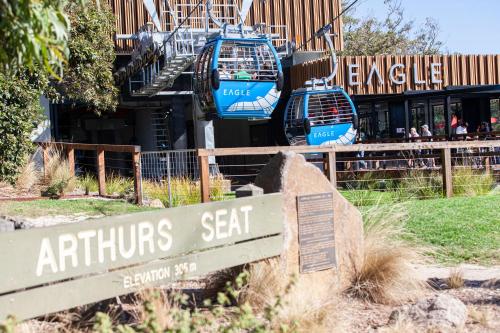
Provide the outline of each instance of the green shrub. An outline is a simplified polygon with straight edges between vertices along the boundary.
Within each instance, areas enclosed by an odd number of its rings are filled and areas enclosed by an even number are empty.
[[[134,180],[131,178],[126,178],[118,175],[112,174],[107,176],[106,177],[105,181],[106,191],[108,195],[116,195],[120,197],[124,197],[134,191]]]
[[[471,167],[465,166],[463,167],[456,167],[453,171],[452,180],[453,188],[453,192],[455,195],[472,196],[488,194],[493,189],[495,182],[493,175],[490,173],[486,173],[481,170],[475,170]]]
[[[77,179],[77,186],[84,191],[85,191],[86,196],[93,192],[97,192],[98,190],[98,183],[96,178],[92,175],[87,173],[83,176],[79,176]]]
[[[200,185],[199,181],[197,181],[184,177],[175,177],[170,179],[171,203],[170,201],[168,184],[166,180],[159,182],[143,181],[143,192],[145,197],[149,199],[159,199],[167,207],[173,207],[189,205],[199,203],[201,202]],[[226,180],[222,177],[215,177],[210,180],[210,196],[211,200],[216,201],[225,200],[227,197],[225,189],[225,184]]]
[[[284,295],[277,296],[259,313],[250,306],[246,301],[240,302],[240,295],[248,281],[249,276],[248,272],[243,272],[233,281],[227,282],[224,290],[218,293],[215,302],[208,299],[203,302],[203,311],[199,308],[191,308],[188,303],[188,298],[185,294],[176,293],[172,295],[168,295],[159,291],[146,293],[140,301],[139,310],[134,320],[138,324],[124,324],[118,325],[114,324],[109,315],[101,312],[97,313],[94,320],[93,330],[100,333],[123,332],[131,333],[136,332],[149,333],[216,332],[258,332],[262,333],[281,332],[297,332],[297,327],[291,327],[279,322],[278,316],[280,311],[284,306],[283,297],[287,295],[295,283],[293,278],[285,288]]]
[[[0,71],[0,181],[15,182],[19,167],[23,165],[27,156],[29,156],[34,150],[34,146],[31,140],[30,136],[41,120],[43,110],[39,102],[41,90],[34,82],[36,82],[36,77],[31,78],[16,76],[8,76]]]
[[[442,196],[442,177],[439,172],[418,170],[409,171],[397,190],[401,200],[400,201],[408,200],[414,198],[420,199],[437,198]]]

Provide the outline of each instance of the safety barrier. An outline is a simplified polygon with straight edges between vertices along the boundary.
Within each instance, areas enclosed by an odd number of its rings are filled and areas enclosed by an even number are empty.
[[[314,146],[235,148],[205,149],[198,150],[198,154],[200,174],[201,198],[202,202],[210,202],[210,187],[211,179],[209,171],[211,166],[210,160],[216,160],[222,157],[240,157],[242,162],[251,158],[261,158],[260,163],[240,163],[237,168],[248,170],[246,182],[251,182],[253,178],[272,156],[280,152],[293,152],[305,155],[307,159],[323,170],[334,186],[348,190],[353,188],[352,184],[364,180],[358,178],[368,173],[376,175],[370,181],[390,180],[389,177],[400,182],[410,179],[414,179],[417,172],[423,181],[421,187],[440,186],[443,196],[450,197],[454,194],[453,183],[454,171],[465,168],[469,168],[473,170],[471,179],[478,179],[484,174],[492,174],[497,179],[500,175],[500,140],[487,140],[483,141],[457,141],[363,144],[323,147]],[[440,178],[435,182],[433,174],[438,173]],[[217,163],[217,168],[221,169],[225,166]],[[242,175],[242,171],[236,171],[232,173]],[[377,173],[385,175],[377,177]],[[221,174],[228,175],[227,171]],[[248,164],[254,167],[248,168]]]
[[[75,176],[77,171],[82,172],[88,171],[97,175],[99,196],[106,196],[106,174],[111,175],[114,173],[122,175],[131,171],[134,182],[135,203],[142,204],[141,171],[140,162],[141,146],[125,145],[91,144],[58,142],[39,143],[43,153],[43,158],[44,172],[46,176],[48,163],[51,149],[64,152],[68,161],[71,176]],[[88,156],[84,154],[75,157],[75,152],[87,152],[92,154],[92,156]],[[127,159],[123,154],[128,155]]]
[[[494,183],[500,182],[500,140],[495,136],[485,140],[465,141],[427,141],[423,137],[419,142],[403,143],[394,142],[327,147],[299,146],[236,148],[140,152],[139,146],[96,145],[60,143],[49,144],[62,147],[66,152],[73,170],[95,171],[99,182],[99,195],[106,195],[106,175],[117,173],[134,178],[136,202],[142,203],[142,197],[155,192],[154,198],[160,196],[165,205],[171,207],[215,200],[225,200],[234,196],[233,191],[240,186],[253,182],[256,176],[276,153],[291,151],[304,155],[308,161],[319,167],[340,190],[349,191],[351,195],[369,196],[371,192],[383,192],[408,190],[418,194],[421,199],[443,195],[449,196],[469,193],[466,187],[479,185],[488,174]],[[74,155],[78,149],[88,153]],[[470,178],[467,182],[461,179],[464,174]],[[124,159],[124,154],[133,157]]]

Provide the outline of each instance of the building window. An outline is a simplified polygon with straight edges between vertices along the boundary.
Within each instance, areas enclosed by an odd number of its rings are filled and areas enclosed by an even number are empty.
[[[491,99],[490,102],[491,122],[491,130],[494,131],[500,131],[500,99],[496,98],[498,99]]]
[[[417,103],[410,109],[411,117],[411,127],[416,129],[418,133],[419,132],[422,125],[426,124],[425,109],[425,105],[422,103]]]
[[[358,115],[359,119],[359,136],[361,141],[368,139],[372,139],[375,137],[374,132],[373,120],[373,116],[370,111],[371,111],[371,104],[360,104],[357,108]]]
[[[458,121],[463,121],[463,114],[462,103],[460,102],[455,102],[450,104],[451,114],[451,127],[455,130],[458,125]]]
[[[432,123],[433,135],[445,135],[445,122],[444,105],[433,105],[432,108]]]
[[[380,104],[376,104],[374,105],[375,111],[375,113],[377,117],[377,130],[376,137],[379,138],[384,138],[389,137],[389,132],[390,134],[389,128],[390,124],[389,123],[389,111],[388,104],[386,103],[382,103]]]

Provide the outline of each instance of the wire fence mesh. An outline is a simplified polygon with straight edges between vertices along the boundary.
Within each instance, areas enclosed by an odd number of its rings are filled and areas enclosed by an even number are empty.
[[[369,205],[392,202],[400,202],[412,199],[427,199],[443,197],[443,176],[441,150],[434,149],[415,149],[402,151],[366,151],[347,153],[336,153],[336,166],[337,188],[352,202],[357,205]],[[201,202],[197,150],[183,150],[179,151],[142,152],[142,165],[144,197],[159,197],[165,205],[170,207]],[[500,183],[500,147],[493,148],[457,148],[451,150],[452,174],[454,195],[471,195],[488,193]],[[274,155],[269,153],[259,155],[209,156],[209,166],[210,174],[209,191],[211,200],[222,200],[234,197],[237,189],[242,186],[254,182],[256,177]],[[325,172],[327,168],[328,158],[326,153],[302,153],[306,160]]]

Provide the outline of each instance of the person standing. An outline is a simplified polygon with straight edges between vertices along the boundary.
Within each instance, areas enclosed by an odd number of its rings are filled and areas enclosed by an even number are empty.
[[[412,127],[409,134],[410,142],[420,142],[420,140],[415,139],[420,137],[420,136],[417,131],[416,128]],[[409,167],[416,167],[415,162],[415,155],[420,155],[420,150],[414,150],[412,151],[411,152],[411,156],[412,155],[409,161]]]
[[[427,140],[430,142],[432,141],[431,136],[432,138],[432,134],[427,124],[425,124],[421,126],[421,136],[431,138]],[[435,163],[434,158],[427,158],[429,159],[424,159],[424,165],[426,165],[428,167],[434,167],[435,165]],[[431,154],[432,154],[432,150],[424,150],[423,153],[424,155]]]

